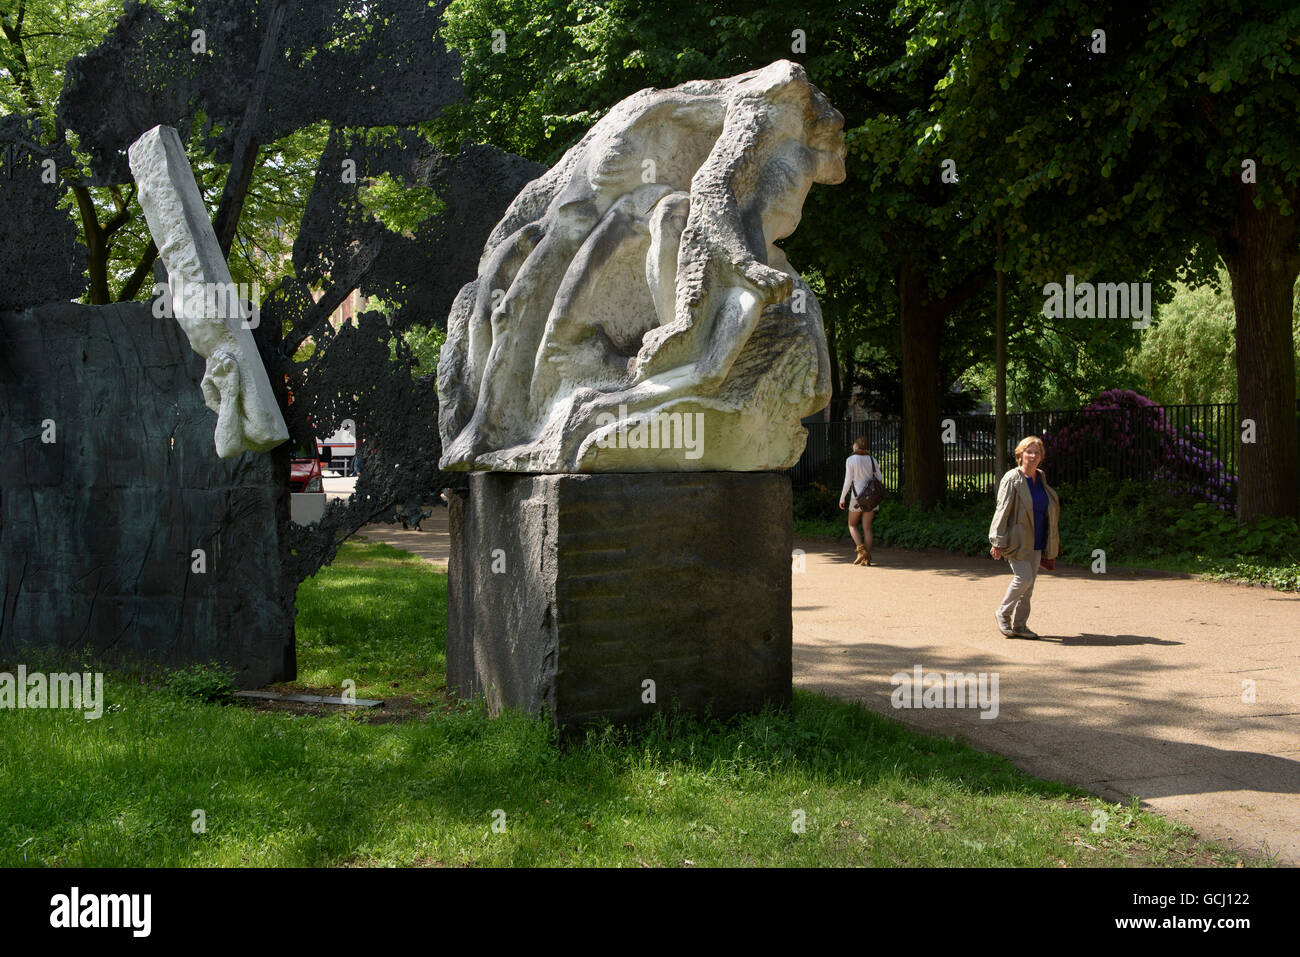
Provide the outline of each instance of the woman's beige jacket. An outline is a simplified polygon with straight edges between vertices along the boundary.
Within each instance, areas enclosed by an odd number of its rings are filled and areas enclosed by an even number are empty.
[[[1018,561],[1032,560],[1034,550],[1034,520],[1032,495],[1023,472],[1017,467],[1011,469],[1002,477],[998,492],[997,505],[989,532],[990,544],[1002,549],[1005,557]],[[1047,513],[1048,531],[1043,558],[1052,559],[1059,555],[1059,539],[1058,528],[1060,507],[1058,493],[1048,485],[1044,472],[1040,468],[1037,473],[1048,495],[1049,503]]]

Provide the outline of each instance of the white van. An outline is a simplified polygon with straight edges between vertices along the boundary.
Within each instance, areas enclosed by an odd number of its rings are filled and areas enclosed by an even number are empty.
[[[356,455],[357,453],[355,433],[344,427],[325,440],[316,439],[318,454],[324,468],[329,468],[344,476],[355,474]]]

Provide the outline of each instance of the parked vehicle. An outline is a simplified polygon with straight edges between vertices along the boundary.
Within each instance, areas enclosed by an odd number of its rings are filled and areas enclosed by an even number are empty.
[[[354,432],[344,429],[340,429],[325,440],[316,439],[318,455],[325,467],[336,471],[345,476],[356,473],[357,442]]]
[[[314,458],[292,458],[291,463],[291,470],[289,483],[291,492],[298,493],[324,493],[320,460]]]
[[[318,458],[311,457],[307,449],[298,449],[290,462],[290,473],[289,482],[291,502],[291,521],[301,525],[308,525],[319,521],[325,512],[326,496],[323,485],[322,461]]]

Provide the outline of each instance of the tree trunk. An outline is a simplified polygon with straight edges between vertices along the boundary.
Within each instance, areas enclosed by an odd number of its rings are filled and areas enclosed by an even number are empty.
[[[86,297],[87,304],[102,305],[112,302],[107,282],[108,242],[100,225],[94,203],[88,188],[73,182],[70,187],[77,204],[82,223],[87,253],[87,267],[88,285]]]
[[[1007,469],[1006,373],[1006,356],[1007,334],[1005,307],[1005,272],[1003,268],[1003,232],[999,226],[997,241],[996,355],[995,388],[995,467],[994,484],[998,482]]]
[[[831,387],[831,396],[829,406],[829,421],[841,421],[843,417],[844,402],[842,380],[836,338],[836,325],[832,322],[827,322],[825,327],[830,365]]]
[[[898,280],[903,388],[903,455],[905,470],[904,499],[910,505],[936,506],[942,500],[945,484],[940,425],[940,346],[944,312],[925,306],[926,284],[924,273],[905,259],[900,267]]]
[[[1292,323],[1293,290],[1300,267],[1297,215],[1283,216],[1272,203],[1256,210],[1254,184],[1239,185],[1237,216],[1228,233],[1219,238],[1219,250],[1230,274],[1236,319],[1236,360],[1238,384],[1238,521],[1244,524],[1261,517],[1300,516],[1300,497],[1297,492],[1297,445],[1295,363]],[[1300,195],[1300,190],[1292,189],[1287,196],[1293,210]],[[1253,422],[1253,441],[1249,422]]]
[[[286,0],[275,0],[269,18],[268,27],[261,46],[257,70],[234,143],[231,166],[214,221],[214,227],[223,256],[229,257],[244,204],[254,174],[259,146],[258,131],[262,123],[266,96],[274,60],[279,50],[280,35],[288,7]]]
[[[845,349],[842,367],[842,396],[843,410],[842,417],[849,420],[853,419],[856,411],[854,406],[855,390],[855,382],[857,374],[855,350],[852,346]]]
[[[132,301],[139,292],[145,281],[152,276],[154,264],[158,259],[158,253],[156,243],[151,239],[133,273],[119,292],[117,301]]]

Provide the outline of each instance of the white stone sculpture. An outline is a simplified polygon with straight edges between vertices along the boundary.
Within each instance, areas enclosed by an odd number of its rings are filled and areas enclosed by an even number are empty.
[[[795,231],[811,183],[837,184],[845,179],[843,119],[796,63],[782,61],[730,79],[688,83],[669,90],[646,89],[619,103],[547,173],[524,188],[486,242],[477,278],[462,288],[452,308],[438,369],[442,468],[535,472],[780,469],[795,464],[807,438],[800,419],[825,407],[830,393],[829,359],[819,307],[813,293],[775,244]]]
[[[129,149],[129,164],[138,185],[138,198],[169,279],[161,314],[174,316],[185,331],[192,348],[207,360],[201,387],[206,405],[218,415],[214,438],[218,457],[229,458],[246,451],[266,451],[288,439],[288,433],[250,329],[255,327],[256,309],[234,284],[176,129],[159,125],[140,136]]]

